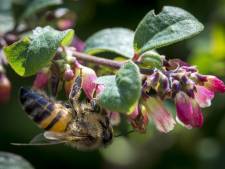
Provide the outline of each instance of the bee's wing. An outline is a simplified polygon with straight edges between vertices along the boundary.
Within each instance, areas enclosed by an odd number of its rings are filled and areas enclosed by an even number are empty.
[[[48,131],[47,131],[45,132],[44,133],[44,137],[49,140],[53,141],[57,141],[60,140],[65,143],[68,142],[81,140],[89,136],[84,136],[74,135],[76,134],[71,135],[70,133],[60,133]]]
[[[42,134],[39,134],[32,139],[29,143],[11,143],[12,145],[21,146],[43,146],[52,145],[65,143],[65,141],[61,140],[60,139],[51,137],[51,140],[50,138],[49,140],[50,136],[48,139],[45,135],[45,133],[40,133]]]

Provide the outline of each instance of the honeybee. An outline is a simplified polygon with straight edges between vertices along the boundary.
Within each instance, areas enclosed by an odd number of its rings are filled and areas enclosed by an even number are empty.
[[[64,143],[81,150],[87,150],[96,149],[111,143],[113,136],[113,129],[108,116],[96,103],[94,99],[87,103],[81,103],[79,99],[81,92],[82,77],[78,76],[75,80],[73,86],[69,95],[69,104],[66,105],[62,103],[53,101],[48,97],[33,90],[29,90],[22,88],[20,90],[20,101],[22,105],[24,110],[33,121],[41,128],[45,130],[45,132],[37,136],[28,144],[16,144],[19,145],[44,145]],[[39,139],[43,137],[43,141],[42,139]],[[42,142],[38,141],[42,140]]]

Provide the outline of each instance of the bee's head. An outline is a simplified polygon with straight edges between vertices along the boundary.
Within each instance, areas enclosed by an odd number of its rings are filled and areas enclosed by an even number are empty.
[[[81,115],[81,117],[77,117],[71,125],[70,129],[71,133],[74,137],[74,142],[76,147],[84,150],[87,149],[93,149],[101,147],[111,143],[113,136],[113,130],[111,125],[109,121],[109,118],[104,115],[103,115],[96,113],[91,113],[89,114]],[[81,137],[82,138],[77,141],[76,137],[77,137]]]

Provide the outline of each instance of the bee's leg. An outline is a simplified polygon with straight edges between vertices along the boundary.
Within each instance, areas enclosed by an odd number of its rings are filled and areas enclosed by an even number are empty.
[[[76,113],[80,113],[81,111],[81,107],[78,100],[79,100],[79,99],[81,92],[82,79],[81,77],[83,76],[78,76],[75,80],[69,95],[69,100]]]
[[[97,112],[101,112],[101,108],[100,107],[97,103],[96,96],[97,93],[95,92],[97,92],[98,84],[97,84],[94,91],[93,96],[93,97],[90,101],[90,106],[92,111]]]
[[[90,103],[92,111],[97,112],[101,112],[101,108],[100,107],[97,103],[97,102],[96,98],[95,98],[91,100]]]

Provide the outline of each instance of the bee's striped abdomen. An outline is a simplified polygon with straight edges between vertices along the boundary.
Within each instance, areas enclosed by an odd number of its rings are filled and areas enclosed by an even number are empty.
[[[55,108],[52,113],[52,117],[51,115],[50,117],[45,119],[41,124],[42,127],[47,130],[55,131],[60,132],[64,132],[66,129],[72,118],[71,113],[71,112],[60,104],[55,104]]]
[[[71,113],[65,108],[60,104],[56,104],[38,93],[31,90],[27,90],[23,88],[21,88],[20,93],[20,101],[23,106],[25,111],[31,119],[35,121],[39,126],[40,127],[46,130],[54,131],[57,132],[61,132],[65,131],[67,126],[71,119]]]

